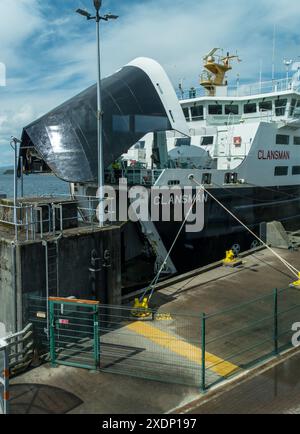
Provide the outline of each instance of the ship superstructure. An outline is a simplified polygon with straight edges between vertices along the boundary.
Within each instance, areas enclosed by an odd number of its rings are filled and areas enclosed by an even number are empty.
[[[178,94],[178,108],[166,77],[158,66],[147,59],[141,59],[132,63],[112,79],[108,79],[107,106],[106,124],[107,132],[105,137],[115,139],[107,143],[105,180],[107,184],[117,185],[120,178],[126,178],[129,185],[142,185],[149,189],[153,187],[176,187],[183,190],[188,187],[196,188],[190,175],[248,227],[263,238],[266,223],[275,220],[281,221],[287,229],[299,228],[300,211],[300,64],[293,64],[293,77],[250,85],[238,83],[233,88],[228,85],[227,76],[238,56],[228,53],[224,56],[215,49],[204,57],[204,71],[200,78],[200,88],[191,88],[186,92],[181,85]],[[81,105],[77,107],[76,98],[25,129],[24,144],[39,145],[42,156],[44,144],[39,138],[45,136],[49,142],[46,151],[51,150],[51,158],[46,159],[47,164],[61,164],[61,174],[66,170],[72,174],[71,185],[73,197],[96,196],[97,180],[84,179],[85,173],[96,174],[95,157],[96,147],[89,146],[96,136],[91,116],[77,117],[88,100],[90,106],[95,97],[93,88],[81,95]],[[225,251],[233,247],[237,251],[249,249],[257,244],[257,240],[210,197],[204,197],[204,226],[193,234],[182,230],[166,266],[166,272],[184,271],[223,257]],[[183,222],[173,220],[169,221],[139,222],[143,243],[150,244],[157,258],[156,268],[160,267]],[[147,98],[140,98],[133,73],[141,77],[140,81],[145,79],[156,105],[149,106]],[[125,75],[133,90],[128,99],[121,98],[118,82],[119,74]],[[77,150],[72,161],[69,151],[77,140],[90,172],[81,169]],[[66,129],[53,124],[60,122],[60,115],[67,126],[67,135],[62,134]],[[68,159],[64,160],[59,148],[68,148]],[[71,166],[76,156],[76,174]],[[116,92],[116,97],[110,99],[110,92]],[[44,125],[52,121],[46,132]],[[79,129],[75,128],[77,123],[84,126]],[[132,107],[125,104],[132,99]],[[179,115],[180,105],[184,116]],[[138,114],[132,114],[133,106]],[[125,107],[120,111],[120,102]],[[142,114],[147,109],[149,114]]]

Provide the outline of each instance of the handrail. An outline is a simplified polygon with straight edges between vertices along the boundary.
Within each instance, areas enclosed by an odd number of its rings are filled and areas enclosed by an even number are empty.
[[[227,86],[227,97],[233,96],[238,97],[249,96],[253,96],[263,94],[278,92],[294,91],[298,91],[300,84],[299,82],[294,82],[292,78],[288,79],[284,78],[284,79],[273,80],[261,82],[257,82],[252,84],[242,84],[234,86]],[[202,87],[196,87],[184,91],[180,90],[176,91],[179,100],[185,100],[208,96],[204,88]]]

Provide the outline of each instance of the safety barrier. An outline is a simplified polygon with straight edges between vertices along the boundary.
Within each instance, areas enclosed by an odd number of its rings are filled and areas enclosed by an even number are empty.
[[[99,305],[100,360],[100,367],[103,372],[107,372],[126,375],[164,382],[195,386],[200,386],[201,374],[201,319],[199,315],[172,313],[160,309],[159,311],[148,309],[145,314],[142,308],[139,316],[137,308],[114,306],[107,306]]]
[[[30,322],[23,330],[17,333],[11,335],[5,338],[6,343],[8,348],[9,368],[11,374],[15,374],[26,369],[31,363],[33,359],[33,328]]]
[[[29,241],[42,240],[50,236],[54,236],[58,233],[62,233],[66,229],[77,227],[79,225],[89,228],[94,228],[97,224],[97,207],[99,203],[99,198],[91,196],[83,196],[77,195],[75,199],[68,195],[58,195],[54,196],[51,195],[35,198],[33,202],[25,199],[19,200],[17,206],[0,203],[0,224],[5,233],[11,234],[15,241]]]
[[[203,361],[201,389],[205,390],[231,376],[236,375],[270,358],[278,356],[281,352],[293,347],[292,341],[293,333],[292,326],[300,320],[300,292],[296,287],[283,290],[276,290],[272,293],[243,304],[237,305],[227,310],[208,315],[203,315],[202,326],[204,340],[202,349],[203,353],[217,354],[219,359]],[[216,378],[210,373],[221,368],[220,373]]]
[[[293,347],[293,325],[300,322],[300,291],[296,287],[283,290],[276,290],[259,298],[213,313],[191,313],[170,312],[163,306],[157,309],[104,305],[91,301],[63,299],[50,299],[50,352],[53,365],[62,364],[94,370],[99,369],[103,372],[126,375],[150,380],[194,386],[204,391],[261,363],[277,356],[285,350]],[[41,299],[42,319],[37,317],[43,341],[45,338],[46,313],[46,299]]]

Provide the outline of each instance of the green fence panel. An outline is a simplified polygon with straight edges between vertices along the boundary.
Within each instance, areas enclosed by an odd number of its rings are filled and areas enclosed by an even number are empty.
[[[74,300],[58,298],[49,298],[50,327],[50,354],[52,366],[63,365],[95,370],[99,368],[99,344],[98,309],[99,303],[94,301]]]

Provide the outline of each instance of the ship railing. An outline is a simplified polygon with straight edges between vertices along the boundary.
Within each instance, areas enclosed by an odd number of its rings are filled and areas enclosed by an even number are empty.
[[[107,183],[113,185],[117,185],[121,177],[127,180],[128,185],[139,185],[150,186],[154,185],[157,180],[161,174],[163,170],[157,169],[152,169],[154,170],[144,168],[136,167],[129,167],[122,170],[116,175],[115,171],[109,170],[105,172],[105,178]]]
[[[223,96],[234,97],[252,96],[256,95],[281,92],[292,91],[299,92],[300,83],[292,79],[288,79],[284,78],[286,79],[282,79],[260,82],[249,84],[238,84],[234,86],[227,86],[227,95]],[[202,87],[197,87],[195,88],[191,88],[187,90],[177,90],[176,92],[179,100],[186,100],[198,98],[208,96],[204,88]]]

